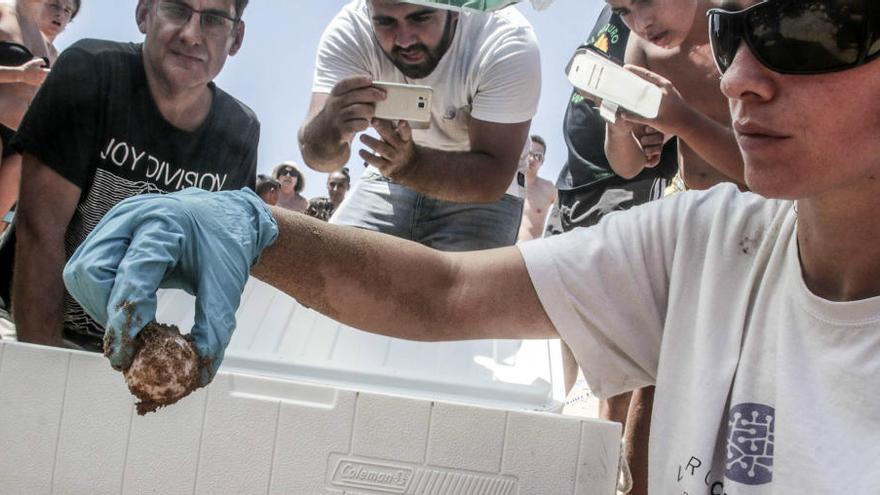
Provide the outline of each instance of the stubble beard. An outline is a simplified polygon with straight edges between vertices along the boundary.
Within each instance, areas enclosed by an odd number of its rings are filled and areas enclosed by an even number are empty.
[[[408,64],[403,62],[399,52],[403,51],[402,48],[395,46],[390,54],[383,50],[383,52],[396,68],[402,72],[407,78],[414,79],[421,79],[430,75],[437,66],[449,48],[453,40],[457,23],[457,18],[453,19],[452,13],[448,13],[444,29],[444,33],[437,47],[433,50],[429,49],[425,44],[418,44],[407,48],[406,50],[419,50],[426,54],[426,60],[418,64]]]

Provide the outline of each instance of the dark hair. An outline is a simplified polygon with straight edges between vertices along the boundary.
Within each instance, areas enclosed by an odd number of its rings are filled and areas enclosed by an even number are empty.
[[[540,136],[536,134],[534,134],[530,136],[531,141],[533,141],[539,144],[543,147],[545,154],[547,150],[547,146],[545,140]]]
[[[308,215],[318,219],[326,221],[331,217],[334,210],[333,204],[328,197],[314,197],[309,200],[309,203],[305,213]]]
[[[346,181],[350,184],[351,182],[350,172],[348,167],[343,167],[343,168],[334,172],[329,173],[327,177],[329,183],[330,176],[331,177],[335,174],[340,174],[344,176]]]
[[[248,4],[249,0],[235,0],[236,18],[239,19],[242,17],[244,11]]]
[[[273,187],[277,189],[280,188],[280,183],[272,177],[262,174],[258,174],[256,182],[256,192],[259,196],[269,191]]]
[[[305,183],[304,177],[296,165],[292,162],[283,162],[275,167],[272,173],[272,177],[278,180],[280,172],[284,170],[292,170],[296,173],[297,180],[296,184],[294,188],[295,192],[299,193],[303,190]]]
[[[73,0],[73,2],[75,6],[70,18],[71,21],[76,17],[80,10],[81,6],[81,0]]]

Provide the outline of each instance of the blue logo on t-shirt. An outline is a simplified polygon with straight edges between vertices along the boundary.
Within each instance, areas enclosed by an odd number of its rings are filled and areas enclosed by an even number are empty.
[[[760,485],[770,483],[772,478],[774,448],[775,408],[766,405],[754,403],[744,403],[735,406],[729,411],[728,424],[726,471],[725,475],[727,479],[749,485]]]

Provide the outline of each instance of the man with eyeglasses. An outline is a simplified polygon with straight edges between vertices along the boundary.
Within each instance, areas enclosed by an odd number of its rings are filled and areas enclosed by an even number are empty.
[[[744,178],[752,193],[742,193],[732,183],[690,192],[608,216],[597,226],[490,251],[445,253],[396,238],[333,225],[263,206],[254,196],[232,191],[222,198],[197,191],[161,197],[162,219],[144,218],[154,204],[135,197],[116,208],[71,259],[63,277],[70,291],[106,321],[152,320],[156,287],[164,280],[196,280],[215,271],[220,259],[240,259],[235,269],[248,271],[307,305],[355,327],[400,338],[430,341],[495,338],[563,338],[578,358],[593,391],[603,398],[648,385],[656,385],[651,429],[649,493],[758,494],[874,493],[880,484],[880,395],[876,394],[880,365],[880,223],[875,219],[880,205],[880,13],[875,0],[748,1],[710,12],[711,40],[744,162]],[[193,233],[214,223],[244,228],[248,244],[218,237],[205,246],[205,236],[185,235],[169,250],[150,248],[165,226]],[[107,353],[112,364],[124,369],[140,324],[118,330]],[[237,301],[243,282],[238,287],[202,286],[204,293],[225,290],[226,299]],[[197,329],[226,336],[229,328]],[[124,294],[116,288],[121,282],[135,288]],[[103,279],[116,275],[113,288]],[[117,306],[123,295],[130,306]]]
[[[298,136],[304,161],[313,169],[330,174],[348,163],[355,135],[372,127],[379,136],[360,134],[360,158],[370,164],[331,221],[399,236],[441,249],[458,251],[511,245],[516,241],[523,205],[522,175],[517,173],[540,92],[540,63],[537,43],[531,25],[514,7],[495,13],[460,12],[395,0],[351,0],[327,26],[319,45],[309,114]],[[384,91],[372,85],[376,81],[432,86],[433,92],[429,127],[417,129],[404,120],[398,123],[374,118],[375,103],[385,98]]]
[[[136,7],[136,22],[145,36],[143,43],[121,43],[99,40],[83,40],[70,47],[59,58],[20,126],[13,143],[24,155],[22,184],[18,212],[16,255],[12,297],[13,313],[19,340],[50,345],[74,345],[90,350],[101,350],[104,328],[93,321],[73,299],[66,297],[60,277],[64,263],[111,207],[127,198],[146,193],[171,192],[194,186],[210,192],[255,187],[259,122],[250,109],[212,83],[228,58],[241,47],[245,28],[241,16],[248,0],[140,0]]]
[[[523,209],[523,216],[517,240],[521,242],[541,237],[544,228],[544,224],[551,206],[556,201],[556,190],[553,183],[548,180],[538,177],[539,170],[543,166],[546,153],[546,142],[540,135],[530,135],[529,148],[527,155],[527,168],[525,172],[526,196]]]

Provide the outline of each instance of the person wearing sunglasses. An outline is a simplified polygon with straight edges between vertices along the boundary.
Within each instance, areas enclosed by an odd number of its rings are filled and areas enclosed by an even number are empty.
[[[61,272],[66,259],[112,206],[127,198],[146,193],[171,192],[194,187],[214,192],[255,186],[259,121],[249,108],[213,83],[229,56],[235,55],[243,43],[246,0],[139,0],[135,8],[136,25],[144,35],[143,43],[124,43],[91,39],[78,41],[61,54],[23,120],[12,145],[23,152],[22,184],[17,217],[12,303],[19,340],[52,345],[74,345],[90,350],[101,350],[104,328],[92,320],[63,290]],[[58,15],[65,16],[67,3],[57,2],[62,8]]]
[[[742,159],[735,141],[725,99],[718,89],[718,74],[713,63],[707,33],[706,13],[718,0],[606,0],[614,13],[620,16],[633,35],[629,37],[625,58],[630,70],[660,88],[663,95],[658,116],[650,120],[631,112],[621,111],[616,122],[607,124],[606,152],[616,174],[629,179],[658,164],[665,141],[677,139],[679,158],[679,174],[688,189],[705,189],[721,182],[733,182],[743,187]]]
[[[278,206],[304,214],[310,202],[301,194],[305,186],[305,180],[303,175],[293,162],[286,161],[274,167],[272,175],[279,182],[281,187],[279,194]]]
[[[875,219],[880,205],[880,60],[880,11],[875,0],[784,0],[744,3],[710,13],[713,54],[723,73],[719,86],[728,99],[749,193],[725,182],[707,191],[691,191],[610,215],[596,226],[493,250],[450,254],[386,235],[326,223],[266,206],[247,192],[209,193],[192,190],[151,199],[132,198],[115,208],[72,257],[63,274],[69,291],[102,321],[150,321],[154,318],[156,288],[163,283],[212,279],[226,260],[296,298],[300,303],[360,329],[412,340],[563,338],[575,354],[594,393],[605,398],[648,385],[656,385],[651,426],[649,492],[744,495],[874,493],[880,485],[880,397],[876,392],[880,366],[880,223]],[[109,326],[115,330],[106,354],[115,366],[125,368],[139,325]],[[241,284],[208,283],[198,287],[196,298],[239,301]],[[228,317],[199,332],[214,332],[219,342],[228,342],[235,307],[217,306]],[[167,227],[194,233],[154,247]],[[249,242],[204,234],[210,228],[235,230]],[[145,215],[159,207],[161,216]],[[212,348],[222,357],[221,343]]]

